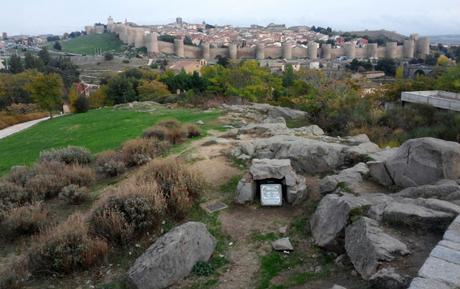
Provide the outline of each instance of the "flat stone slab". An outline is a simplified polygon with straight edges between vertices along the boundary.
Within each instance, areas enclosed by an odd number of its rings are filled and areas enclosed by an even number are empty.
[[[430,255],[431,256],[459,265],[460,265],[460,251],[457,251],[452,249],[438,244],[431,252]]]
[[[211,201],[204,203],[200,204],[200,207],[206,211],[206,212],[211,214],[212,213],[223,210],[229,207],[228,206],[228,205],[220,201]]]
[[[436,280],[424,278],[417,277],[412,280],[409,289],[455,289],[455,288],[444,283]]]
[[[419,271],[419,276],[425,278],[437,280],[446,283],[451,286],[460,286],[460,265],[455,264],[435,257],[430,256]]]
[[[444,239],[447,240],[458,243],[460,243],[460,223],[457,223],[455,220],[448,228],[444,235]]]

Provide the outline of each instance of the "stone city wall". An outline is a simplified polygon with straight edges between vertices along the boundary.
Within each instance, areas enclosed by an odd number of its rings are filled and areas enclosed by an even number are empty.
[[[334,48],[329,44],[323,44],[320,46],[315,42],[310,42],[306,46],[294,46],[284,42],[281,47],[267,47],[263,44],[259,44],[255,47],[248,48],[248,47],[241,48],[234,44],[230,44],[228,48],[210,48],[209,43],[204,43],[200,47],[184,45],[183,39],[175,39],[174,43],[158,41],[158,34],[145,27],[133,27],[126,24],[112,24],[108,25],[108,30],[118,35],[121,41],[126,44],[135,46],[137,48],[146,47],[149,55],[153,56],[159,53],[172,54],[184,58],[198,58],[215,59],[219,56],[234,59],[266,59],[270,58],[275,59],[281,58],[288,59],[297,59],[308,58],[312,60],[321,59],[332,59],[343,56],[350,58],[370,59],[371,58],[392,58],[397,59],[418,57],[423,58],[430,54],[430,42],[428,38],[424,37],[412,37],[404,41],[403,45],[399,45],[395,42],[388,42],[385,47],[380,47],[375,44],[369,44],[365,47],[358,47],[353,43],[345,43],[343,47],[338,48]]]

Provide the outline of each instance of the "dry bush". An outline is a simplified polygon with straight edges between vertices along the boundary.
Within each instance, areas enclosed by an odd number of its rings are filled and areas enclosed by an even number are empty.
[[[112,150],[103,152],[99,153],[96,158],[96,168],[97,172],[106,176],[110,177],[114,177],[123,174],[126,170],[126,165],[124,161],[122,153]]]
[[[67,164],[88,164],[92,162],[93,157],[89,150],[81,147],[72,146],[68,146],[67,148],[56,149],[52,149],[47,151],[44,151],[40,153],[39,161],[42,162],[56,161],[61,162]]]
[[[131,167],[136,166],[142,165],[148,162],[152,159],[158,156],[164,155],[167,151],[169,149],[169,145],[167,143],[159,141],[155,141],[148,139],[135,139],[133,140],[129,140],[123,144],[121,152],[122,152],[123,158],[126,164]]]
[[[200,136],[201,134],[201,132],[197,125],[191,124],[190,124],[186,126],[185,129],[187,136],[187,138],[191,138]]]
[[[21,186],[24,186],[27,181],[33,174],[33,172],[31,168],[26,166],[16,166],[12,167],[6,179],[10,182],[14,183]]]
[[[72,205],[78,205],[83,203],[89,200],[90,198],[89,192],[88,188],[84,187],[81,187],[77,185],[72,184],[63,188],[59,194],[59,199],[60,199],[66,202],[67,204]]]
[[[156,160],[151,163],[143,170],[141,174],[137,177],[139,181],[150,181],[155,180],[157,183],[161,192],[167,201],[168,212],[177,218],[183,218],[194,203],[205,189],[205,181],[201,176],[187,168],[184,164],[177,160],[173,159],[162,159],[160,160]]]
[[[42,199],[51,198],[57,196],[62,189],[66,186],[73,184],[83,187],[89,187],[95,182],[96,176],[95,171],[91,168],[87,166],[75,165],[66,165],[63,163],[56,161],[48,161],[46,162],[40,162],[33,167],[34,175],[28,179],[24,187],[29,192],[37,199]]]
[[[143,136],[146,138],[156,139],[162,141],[166,141],[173,145],[182,143],[187,135],[187,131],[184,130],[180,122],[176,120],[168,120],[159,123],[153,127],[145,131]]]
[[[28,279],[27,262],[26,258],[22,255],[18,256],[15,256],[6,260],[2,260],[3,269],[0,272],[0,289],[19,289],[24,288],[24,281]]]
[[[39,119],[47,116],[49,114],[41,112],[37,112],[25,114],[13,114],[6,112],[0,111],[0,129],[3,129],[16,124],[33,120]]]
[[[108,251],[108,246],[106,242],[100,239],[89,236],[87,226],[82,216],[78,214],[72,215],[64,222],[55,227],[44,230],[38,237],[34,245],[30,250],[27,257],[30,271],[35,276],[41,275],[64,274],[68,274],[76,271],[85,270],[101,261]]]
[[[30,235],[37,233],[47,225],[48,225],[48,219],[49,213],[46,207],[40,202],[37,203],[23,206],[11,209],[7,213],[4,220],[0,223],[0,227],[3,235],[9,239],[15,238],[19,236]]]
[[[10,182],[0,182],[0,221],[8,210],[21,205],[31,202],[32,198],[31,194],[27,192],[24,188],[14,183]]]
[[[136,181],[131,178],[112,191],[107,193],[102,199],[98,201],[92,213],[90,220],[90,227],[92,233],[116,245],[125,246],[147,231],[158,227],[160,223],[166,207],[166,203],[164,197],[159,191],[157,186],[154,182]]]

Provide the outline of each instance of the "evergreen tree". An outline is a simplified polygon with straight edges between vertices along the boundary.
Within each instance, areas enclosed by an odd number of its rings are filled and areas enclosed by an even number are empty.
[[[21,58],[17,54],[13,54],[10,58],[9,65],[9,72],[13,73],[14,74],[20,73],[24,71],[24,69]]]

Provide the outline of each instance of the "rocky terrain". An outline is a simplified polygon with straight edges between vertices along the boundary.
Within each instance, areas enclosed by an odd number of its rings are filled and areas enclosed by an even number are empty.
[[[273,217],[287,208],[295,213],[288,218],[305,217],[311,237],[292,244],[286,231],[289,226],[278,228],[285,236],[271,243],[273,250],[287,253],[303,249],[298,244],[319,247],[325,253],[335,257],[335,264],[349,263],[352,268],[348,273],[354,281],[341,282],[308,283],[299,288],[352,288],[410,289],[433,288],[458,288],[460,284],[460,216],[460,144],[431,138],[411,139],[398,148],[380,148],[365,135],[342,137],[329,137],[317,125],[288,129],[287,122],[305,118],[304,112],[261,104],[223,106],[229,131],[209,137],[198,148],[218,153],[213,158],[226,157],[249,165],[232,197],[237,205],[233,205],[219,217],[227,234],[242,242],[230,249],[230,265],[218,288],[253,288],[255,284],[251,280],[260,264],[250,256],[260,254],[244,242],[246,232],[256,229],[256,221],[242,217],[257,208],[257,182],[264,179],[279,179],[287,191],[284,208],[259,209],[254,218]],[[195,262],[209,260],[216,242],[206,229],[197,224],[186,224],[175,229],[157,241],[140,257],[129,271],[129,277],[138,288],[163,288],[174,283],[177,288],[182,288],[179,281],[190,273]],[[315,204],[312,215],[304,209],[306,204]],[[197,226],[191,234],[186,232],[193,226]],[[236,233],[231,228],[240,223]],[[199,159],[196,153],[187,155]],[[316,179],[316,186],[310,181]],[[182,252],[192,255],[178,255]]]

